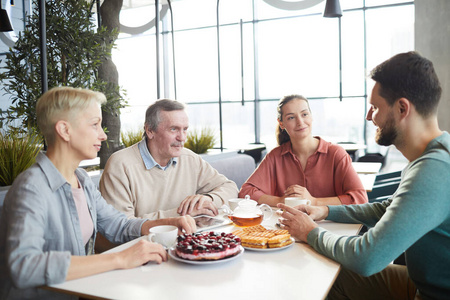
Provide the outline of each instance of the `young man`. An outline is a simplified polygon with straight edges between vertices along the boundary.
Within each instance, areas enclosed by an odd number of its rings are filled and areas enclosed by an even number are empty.
[[[403,172],[401,182],[395,194],[388,201],[360,205],[319,207],[315,206],[299,206],[297,210],[281,204],[277,206],[284,209],[282,224],[295,237],[310,244],[318,252],[342,264],[343,268],[328,296],[329,299],[449,299],[450,291],[450,198],[450,186],[448,182],[450,175],[450,135],[440,130],[437,121],[437,108],[441,93],[440,84],[431,62],[414,51],[395,56],[376,67],[371,74],[376,83],[373,89],[370,101],[371,107],[367,114],[367,120],[372,121],[377,127],[376,140],[380,145],[394,145],[410,161]],[[362,236],[341,237],[333,234],[319,227],[314,221],[324,219],[348,223],[361,223],[372,228]],[[394,265],[390,263],[405,251],[406,266]]]
[[[236,184],[220,174],[198,155],[183,147],[187,134],[189,123],[184,104],[173,100],[164,99],[155,102],[146,110],[145,133],[142,141],[130,147],[115,153],[110,157],[106,165],[100,181],[100,191],[105,199],[130,218],[142,218],[157,219],[182,215],[189,215],[193,216],[204,214],[213,216],[218,214],[217,208],[227,203],[228,199],[237,197],[238,190]]]

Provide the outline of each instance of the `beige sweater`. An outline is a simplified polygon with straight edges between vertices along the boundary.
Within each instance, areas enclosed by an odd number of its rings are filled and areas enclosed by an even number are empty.
[[[103,197],[117,209],[123,212],[130,218],[142,218],[157,219],[178,216],[177,209],[182,201],[188,196],[198,194],[204,194],[212,197],[216,208],[226,204],[229,199],[237,197],[238,190],[236,184],[219,173],[198,155],[187,149],[183,149],[177,163],[164,170],[155,167],[149,170],[146,169],[137,144],[114,153],[108,160],[100,181],[100,190]]]

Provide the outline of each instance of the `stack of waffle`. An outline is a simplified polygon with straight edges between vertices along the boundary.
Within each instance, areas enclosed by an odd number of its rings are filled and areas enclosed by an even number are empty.
[[[258,226],[253,226],[244,228],[233,232],[233,234],[240,237],[242,246],[250,248],[257,248],[261,249],[270,248],[278,248],[286,246],[292,243],[291,236],[287,230],[275,230],[267,229],[260,225],[256,225]]]

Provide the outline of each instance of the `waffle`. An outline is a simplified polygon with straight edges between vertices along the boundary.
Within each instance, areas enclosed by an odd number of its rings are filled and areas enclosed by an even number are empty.
[[[278,248],[286,246],[292,243],[292,240],[290,239],[288,240],[286,240],[282,242],[273,244],[268,244],[268,247],[271,248]]]
[[[252,226],[243,228],[242,230],[247,233],[252,232],[257,232],[266,231],[267,229],[261,225],[255,225],[257,226]]]
[[[246,235],[248,234],[241,229],[240,229],[238,230],[237,230],[233,232],[231,232],[235,235],[240,237],[241,238]]]
[[[242,246],[250,248],[258,248],[262,249],[269,248],[277,248],[282,247],[288,245],[292,243],[291,236],[287,230],[283,230],[267,229],[260,225],[258,225],[235,230],[237,231],[231,232],[235,235],[240,237]]]
[[[288,244],[292,243],[292,242],[290,234],[284,234],[280,235],[277,235],[273,237],[268,240],[268,247],[271,248],[276,248],[288,245]]]
[[[248,235],[241,238],[241,243],[244,247],[259,248],[267,248],[268,244],[267,245],[268,239],[269,238],[261,237],[250,236]]]
[[[289,234],[289,231],[287,230],[277,230],[271,229],[273,230],[266,230],[269,232],[274,233],[274,235],[278,235]]]

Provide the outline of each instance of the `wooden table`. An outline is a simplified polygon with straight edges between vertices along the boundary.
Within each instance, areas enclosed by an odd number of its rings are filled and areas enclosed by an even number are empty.
[[[233,260],[209,265],[194,265],[176,261],[172,259],[159,265],[151,264],[128,270],[116,270],[51,286],[45,288],[92,299],[171,299],[196,300],[209,297],[218,300],[241,299],[324,299],[335,280],[340,268],[339,264],[319,254],[308,245],[303,243],[294,243],[291,247],[275,251],[260,252],[247,250],[239,257]],[[319,225],[339,235],[355,235],[359,230],[361,225],[353,224],[341,224],[322,220]],[[278,216],[274,215],[272,219],[262,222],[268,228],[273,228]],[[219,231],[230,232],[236,229],[232,224],[214,230]],[[109,251],[119,251],[131,245],[138,240],[134,240]]]

